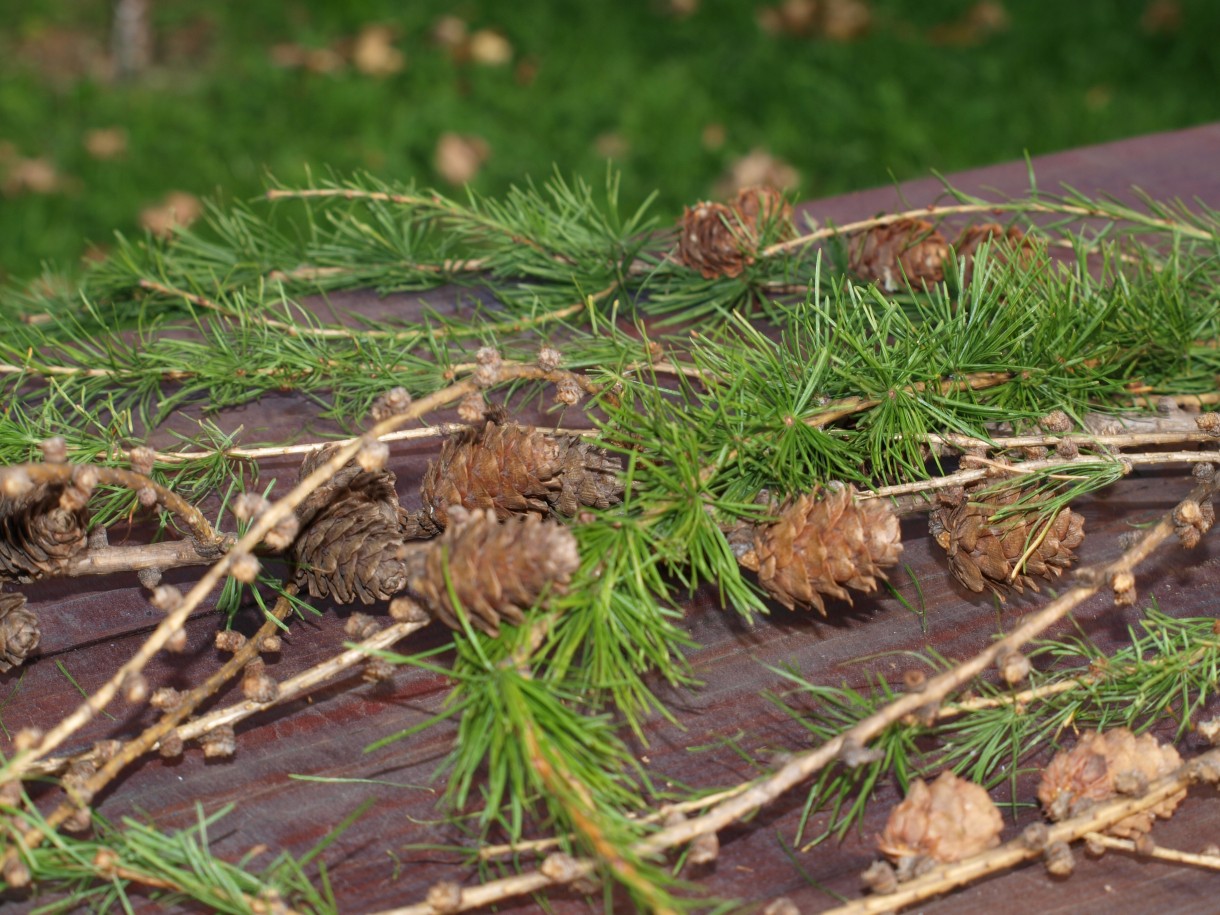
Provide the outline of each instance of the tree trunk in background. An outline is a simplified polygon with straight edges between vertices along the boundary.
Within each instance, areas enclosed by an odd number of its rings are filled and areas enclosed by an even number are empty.
[[[151,62],[152,48],[152,35],[150,18],[151,0],[119,0],[115,3],[112,36],[112,50],[117,76],[121,79],[131,79],[145,71]]]

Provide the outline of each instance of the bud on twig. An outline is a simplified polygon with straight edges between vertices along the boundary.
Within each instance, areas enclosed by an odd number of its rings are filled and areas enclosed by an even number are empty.
[[[124,696],[127,702],[134,705],[143,703],[148,697],[148,684],[146,679],[141,673],[131,672],[125,676],[123,683]]]
[[[228,572],[235,579],[246,584],[252,584],[256,581],[261,567],[258,559],[249,553],[239,553],[234,556]]]
[[[461,910],[462,891],[459,885],[451,881],[443,881],[435,884],[427,890],[426,901],[437,915],[451,915]]]
[[[171,613],[181,606],[183,597],[179,589],[171,585],[158,585],[154,589],[149,602],[157,609],[166,613]]]
[[[397,386],[379,395],[373,402],[370,408],[370,416],[374,421],[379,423],[393,416],[405,413],[411,405],[412,399],[410,394],[405,387]]]
[[[163,736],[159,742],[158,749],[159,755],[163,758],[170,759],[180,757],[184,751],[184,742],[175,729]]]
[[[997,660],[997,666],[1002,680],[1010,686],[1014,686],[1024,681],[1029,675],[1031,671],[1031,665],[1027,657],[1019,651],[1006,651]]]
[[[300,527],[299,517],[295,514],[289,514],[278,521],[267,533],[264,538],[264,542],[272,549],[278,551],[285,549],[293,543],[299,533]]]
[[[235,754],[236,746],[236,737],[233,728],[228,725],[221,725],[204,734],[199,740],[205,757],[209,759],[230,757]]]
[[[476,368],[472,375],[472,381],[478,388],[483,389],[493,386],[500,380],[502,361],[500,353],[494,347],[486,346],[479,349],[476,354]]]
[[[256,657],[247,664],[244,670],[241,685],[242,692],[246,699],[253,702],[264,704],[273,702],[279,696],[279,683],[265,671],[265,663],[261,657]]]
[[[149,700],[149,704],[155,708],[165,711],[170,711],[177,708],[181,703],[183,699],[182,693],[177,689],[170,687],[160,687],[153,692]]]
[[[1115,572],[1114,577],[1110,579],[1110,587],[1114,589],[1114,605],[1119,606],[1131,606],[1136,603],[1136,577],[1130,572]]]
[[[356,460],[363,470],[370,474],[383,469],[388,462],[389,454],[389,448],[386,443],[376,439],[362,440],[361,446],[356,455]]]
[[[570,407],[579,403],[583,395],[583,391],[580,385],[573,376],[565,375],[556,381],[556,388],[555,401]]]
[[[487,403],[484,394],[480,391],[469,394],[461,400],[457,408],[458,415],[461,420],[468,423],[476,423],[483,419],[487,410]]]
[[[1048,846],[1044,854],[1044,863],[1047,871],[1050,876],[1064,878],[1070,876],[1074,870],[1074,858],[1070,847],[1067,842],[1057,841]]]
[[[146,446],[136,446],[129,450],[128,457],[132,470],[146,476],[152,472],[155,460],[155,452]]]
[[[137,570],[137,577],[141,585],[145,588],[151,591],[157,588],[161,581],[163,573],[161,569],[156,567]]]
[[[36,727],[27,727],[19,730],[13,737],[13,747],[19,752],[35,749],[41,742],[44,736],[43,729]]]
[[[898,887],[897,875],[892,865],[884,860],[876,860],[861,875],[862,882],[867,889],[876,894],[887,895],[897,891]]]
[[[247,640],[245,635],[235,630],[221,630],[216,632],[215,641],[215,647],[220,651],[228,653],[234,653],[240,650],[245,644]]]
[[[547,345],[542,345],[538,351],[537,360],[537,365],[544,371],[548,372],[553,371],[559,367],[562,361],[562,357],[559,351]]]
[[[345,633],[352,639],[356,641],[361,641],[373,635],[382,628],[380,623],[370,615],[362,613],[353,613],[346,623],[344,629]]]
[[[45,440],[40,443],[40,448],[42,452],[44,461],[49,464],[62,464],[67,462],[67,448],[65,440],[62,436],[54,436]]]
[[[270,501],[261,494],[256,492],[246,492],[237,497],[233,504],[233,515],[241,521],[253,521],[258,519],[271,505]]]
[[[397,597],[390,601],[389,614],[391,618],[398,622],[411,623],[420,623],[427,622],[430,618],[426,611],[415,601],[408,597]]]
[[[1068,415],[1062,410],[1053,410],[1039,420],[1039,425],[1045,430],[1050,433],[1064,433],[1071,430],[1073,425],[1072,421]]]

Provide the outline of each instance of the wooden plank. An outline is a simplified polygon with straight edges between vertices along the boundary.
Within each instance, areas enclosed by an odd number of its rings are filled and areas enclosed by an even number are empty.
[[[475,883],[476,875],[449,854],[412,848],[422,844],[468,844],[470,840],[453,826],[437,825],[436,797],[444,785],[430,780],[449,748],[453,728],[442,726],[368,754],[361,748],[441,710],[449,687],[443,676],[401,670],[391,683],[371,686],[352,676],[310,697],[241,725],[237,759],[207,763],[195,749],[178,761],[143,760],[101,798],[100,811],[111,819],[142,811],[167,828],[188,825],[199,802],[209,811],[229,802],[236,806],[215,835],[217,850],[234,858],[256,845],[302,853],[363,801],[376,803],[325,856],[344,912],[361,912],[416,901],[440,878]],[[686,625],[701,647],[690,656],[704,689],[668,696],[685,729],[656,720],[639,752],[657,778],[697,785],[728,785],[756,774],[727,746],[695,753],[689,748],[731,739],[756,756],[803,748],[805,735],[759,694],[783,686],[767,665],[791,664],[818,682],[863,686],[872,675],[901,676],[901,651],[931,648],[952,659],[976,652],[1038,601],[1018,598],[1002,611],[954,584],[919,520],[904,521],[905,560],[918,578],[928,610],[927,626],[892,596],[860,599],[853,608],[836,607],[828,620],[779,610],[750,628],[703,593],[690,602]],[[43,656],[23,670],[0,676],[0,718],[9,734],[24,725],[46,723],[81,700],[65,669],[85,689],[94,688],[132,652],[156,621],[132,574],[45,584],[27,590],[43,621]],[[895,791],[881,791],[859,834],[805,853],[785,854],[801,815],[804,794],[795,791],[756,817],[723,833],[721,859],[701,880],[712,895],[761,902],[786,894],[806,912],[827,907],[832,892],[854,897]],[[926,912],[1018,911],[1135,913],[1156,910],[1214,912],[1213,876],[1179,867],[1131,861],[1113,852],[1099,861],[1081,861],[1069,883],[1053,882],[1039,866],[1025,867],[919,908]],[[1090,193],[1107,191],[1123,197],[1132,183],[1157,197],[1195,197],[1220,208],[1220,124],[1038,158],[1034,166],[1044,189],[1065,181]],[[1140,473],[1082,505],[1090,534],[1080,552],[1085,563],[1118,555],[1117,536],[1132,523],[1152,519],[1188,489],[1180,473]],[[1216,614],[1215,589],[1220,583],[1220,550],[1206,542],[1197,551],[1163,553],[1140,577],[1141,594],[1176,616]],[[279,394],[218,417],[225,429],[245,425],[250,437],[271,440],[295,430],[308,437],[335,431],[304,398]],[[842,223],[903,205],[923,206],[939,196],[937,182],[927,180],[810,203],[802,211],[822,221]],[[296,622],[270,672],[282,679],[332,654],[344,640],[342,625],[352,608]],[[187,653],[158,658],[147,672],[154,685],[188,686],[216,667],[218,656],[210,644],[218,617],[208,609],[192,619]],[[1158,842],[1191,851],[1220,839],[1218,800],[1199,792],[1173,820],[1156,828]],[[331,296],[335,311],[407,319],[423,307],[454,306],[456,292],[377,297],[367,292]],[[1122,643],[1139,610],[1113,608],[1100,596],[1079,609],[1075,621],[1104,647]],[[404,503],[417,504],[416,490],[435,443],[395,444],[390,458]],[[954,175],[957,187],[1017,194],[1025,189],[1025,163],[1011,163]],[[112,735],[131,734],[151,716],[120,704],[81,731],[76,747]],[[597,905],[557,892],[557,912],[580,912]],[[293,776],[376,779],[383,783],[317,784]],[[416,649],[442,643],[446,633],[427,630],[409,643]],[[267,463],[263,475],[292,478],[294,461]],[[894,583],[912,604],[920,598],[900,572]],[[534,912],[535,904],[525,899],[502,910]],[[1026,810],[1009,829],[1010,835],[1036,815]],[[192,582],[192,570],[179,570],[169,580]],[[1021,776],[1025,796],[1032,794],[1030,776]]]

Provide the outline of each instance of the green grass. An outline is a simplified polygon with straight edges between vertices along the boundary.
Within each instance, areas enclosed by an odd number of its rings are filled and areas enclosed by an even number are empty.
[[[49,159],[67,183],[54,193],[0,193],[0,278],[30,278],[44,262],[70,268],[90,242],[105,246],[116,231],[137,232],[138,212],[171,189],[240,198],[257,195],[268,172],[289,183],[330,168],[440,184],[431,160],[438,136],[445,131],[478,134],[492,151],[474,186],[489,194],[553,168],[598,179],[606,166],[595,140],[613,132],[626,144],[617,162],[629,204],[658,188],[662,213],[711,194],[717,178],[738,158],[758,146],[791,163],[802,175],[798,195],[812,197],[919,175],[933,168],[951,170],[1220,118],[1220,57],[1211,52],[1220,24],[1220,4],[1182,1],[1180,27],[1152,33],[1140,25],[1143,3],[1009,1],[1009,27],[965,45],[934,40],[936,28],[961,19],[972,3],[874,0],[871,32],[851,42],[765,33],[756,22],[759,3],[706,0],[686,19],[670,14],[665,0],[619,4],[468,0],[459,4],[384,0],[215,3],[193,0],[153,4],[159,55],[155,67],[136,83],[119,84],[32,60],[30,48],[67,37],[107,45],[109,5],[60,0],[10,2],[0,43],[0,136],[22,156]],[[391,23],[408,64],[401,72],[378,80],[349,67],[330,75],[274,66],[268,49],[283,41],[323,48],[373,22]],[[431,39],[432,24],[445,12],[460,14],[473,29],[494,27],[512,42],[514,62],[501,68],[457,63]],[[96,160],[83,147],[86,131],[115,126],[128,130],[128,151],[118,159]],[[724,145],[711,149],[701,139],[708,124],[724,125]]]

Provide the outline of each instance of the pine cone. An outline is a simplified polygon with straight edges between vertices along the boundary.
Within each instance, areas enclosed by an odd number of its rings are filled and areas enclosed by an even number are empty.
[[[888,293],[911,287],[917,289],[944,280],[943,264],[950,251],[944,236],[930,223],[924,220],[902,219],[889,224],[877,226],[854,236],[849,244],[849,268],[868,281],[876,282]]]
[[[883,499],[856,501],[854,487],[840,486],[821,494],[802,495],[782,509],[778,521],[754,528],[753,548],[738,557],[742,566],[758,573],[759,583],[788,609],[813,607],[825,616],[824,594],[851,602],[847,587],[867,592],[875,590],[877,578],[886,579],[881,567],[895,564],[901,551],[899,522]]]
[[[1019,594],[1027,586],[1036,592],[1040,589],[1031,576],[1053,579],[1076,560],[1073,551],[1083,541],[1083,516],[1065,507],[1056,515],[1044,535],[1037,510],[1043,499],[1014,487],[980,496],[984,501],[975,501],[962,491],[941,496],[944,504],[929,515],[929,528],[937,543],[946,550],[953,575],[970,590],[980,593],[986,585],[1003,600],[1006,588],[1013,587]],[[1027,500],[1028,510],[1011,514],[996,523],[989,520],[997,511],[1023,498]],[[1014,575],[1014,569],[1032,543],[1037,544]]]
[[[489,421],[478,431],[446,440],[438,459],[430,463],[420,489],[424,507],[414,520],[423,536],[430,536],[446,526],[449,506],[460,505],[468,510],[491,509],[501,521],[515,514],[574,515],[582,506],[604,508],[620,501],[623,488],[617,474],[620,465],[616,459],[577,436],[551,434],[535,428]]]
[[[680,226],[677,259],[686,266],[699,271],[705,279],[740,276],[746,266],[755,262],[760,237],[765,226],[777,225],[780,237],[790,234],[791,208],[778,191],[768,186],[742,188],[732,206],[702,201],[693,208],[686,208]]]
[[[524,620],[523,610],[534,605],[547,590],[563,588],[580,564],[575,538],[565,527],[534,515],[514,515],[500,523],[491,509],[478,509],[468,512],[456,504],[448,509],[449,526],[439,538],[412,558],[409,585],[431,614],[453,629],[461,629],[460,616],[464,614],[473,626],[489,634],[497,635],[501,619],[517,625]],[[457,600],[456,606],[449,592],[450,583]]]
[[[0,672],[6,671],[21,664],[38,646],[40,639],[40,630],[37,617],[26,608],[26,598],[21,593],[0,593]]]
[[[930,785],[917,778],[911,785],[906,798],[893,809],[878,843],[881,852],[896,862],[914,858],[928,858],[941,863],[958,861],[999,845],[999,837],[1003,827],[1002,817],[985,789],[946,770]]]
[[[1179,754],[1171,744],[1160,745],[1150,733],[1137,737],[1126,727],[1103,732],[1087,731],[1072,749],[1059,751],[1044,770],[1038,790],[1038,797],[1048,817],[1057,821],[1083,813],[1093,804],[1116,797],[1125,790],[1139,790],[1140,786],[1170,774],[1182,764]],[[1111,826],[1106,832],[1119,837],[1133,838],[1149,831],[1156,817],[1169,818],[1187,793],[1183,789],[1151,809],[1134,814]]]
[[[990,241],[990,253],[991,259],[1005,264],[1015,251],[1022,262],[1028,261],[1032,252],[1032,245],[1022,230],[1016,226],[1005,227],[998,223],[990,222],[966,227],[953,244],[955,254],[962,262],[962,285],[968,284],[972,276],[975,256],[979,247],[986,241]]]
[[[351,461],[298,508],[302,528],[291,548],[291,557],[298,567],[297,580],[315,597],[332,596],[337,603],[349,603],[358,598],[365,605],[389,598],[406,586],[406,567],[402,556],[404,516],[394,487],[395,477],[389,470],[367,472]],[[303,478],[330,457],[330,447],[309,453],[304,460],[299,476]]]
[[[32,582],[58,573],[87,548],[88,507],[66,508],[59,503],[66,486],[39,484],[24,495],[16,498],[0,497],[0,580]]]

